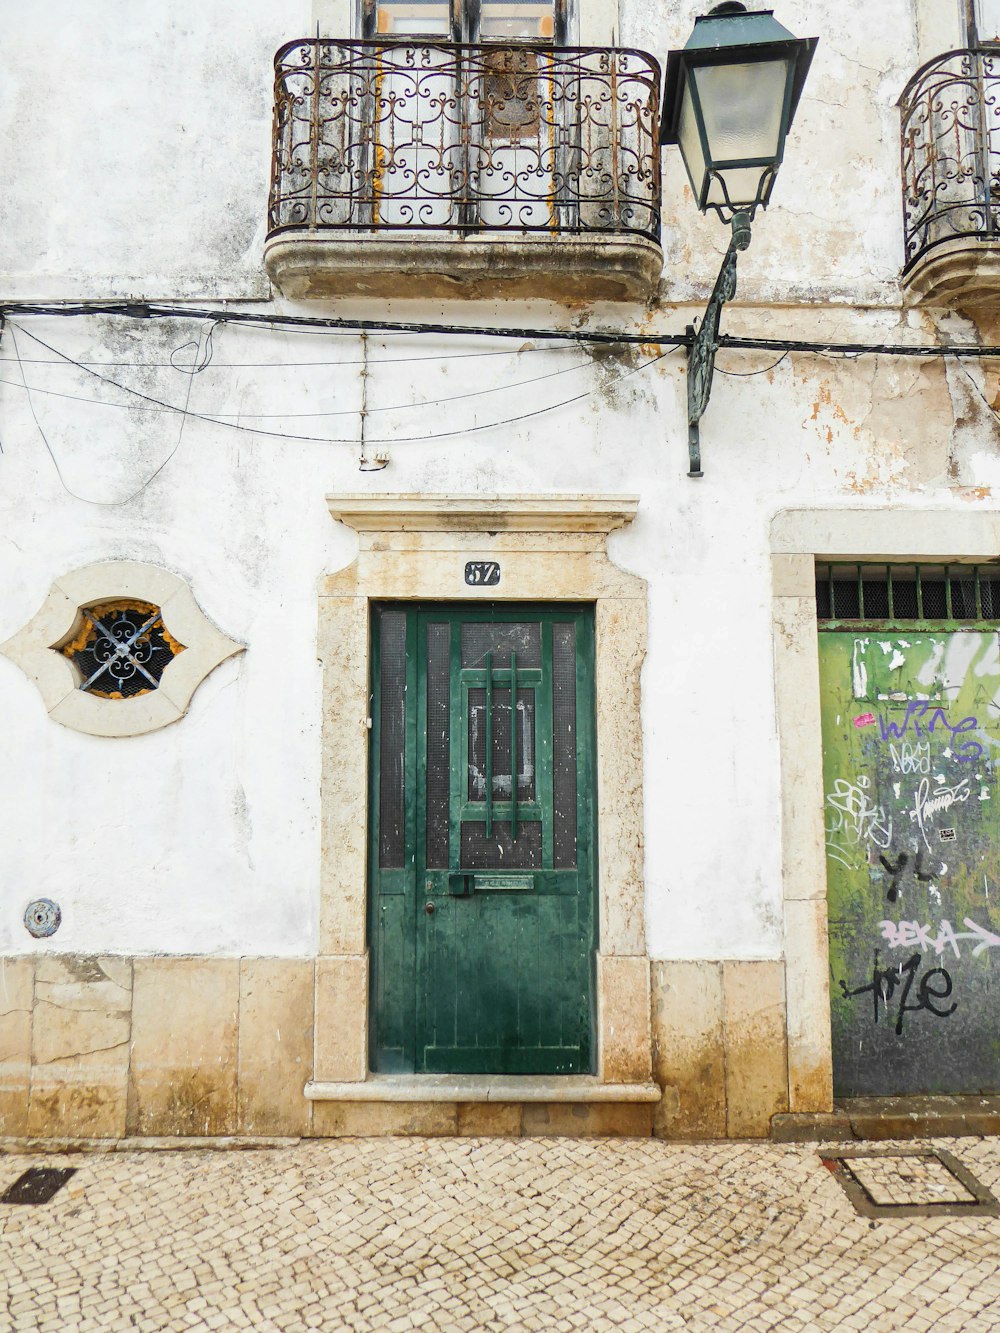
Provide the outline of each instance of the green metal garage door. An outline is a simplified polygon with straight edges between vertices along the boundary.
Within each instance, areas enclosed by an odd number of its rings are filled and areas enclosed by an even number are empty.
[[[819,570],[820,655],[835,1094],[842,1096],[997,1092],[1000,1088],[1000,790],[996,779],[1000,749],[1000,582],[995,569],[832,566]]]

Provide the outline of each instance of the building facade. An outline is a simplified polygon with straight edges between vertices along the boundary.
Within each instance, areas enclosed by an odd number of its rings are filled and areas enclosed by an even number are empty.
[[[19,17],[17,51],[0,102],[7,185],[0,231],[0,706],[5,725],[0,943],[0,1136],[64,1138],[391,1133],[766,1135],[775,1113],[830,1111],[835,1096],[1000,1092],[1000,815],[993,754],[1000,743],[998,350],[1000,139],[990,120],[1000,16],[992,0],[888,0],[879,8],[785,0],[775,17],[819,44],[777,182],[723,316],[724,342],[701,432],[704,476],[688,477],[687,350],[730,238],[696,209],[677,151],[659,146],[663,62],[702,10],[690,0],[380,0],[179,2],[167,14],[109,3],[97,18],[44,3]]]

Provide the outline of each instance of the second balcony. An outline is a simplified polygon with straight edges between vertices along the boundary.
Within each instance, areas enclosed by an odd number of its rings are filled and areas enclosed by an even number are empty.
[[[552,300],[646,300],[654,294],[660,274],[659,67],[652,57],[636,50],[553,46],[309,39],[289,43],[277,52],[272,172],[265,267],[286,297],[533,297]]]

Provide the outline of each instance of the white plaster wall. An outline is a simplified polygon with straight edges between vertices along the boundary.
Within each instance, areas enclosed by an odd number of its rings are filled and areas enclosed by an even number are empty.
[[[688,481],[682,355],[629,374],[643,356],[421,335],[369,338],[368,444],[391,455],[385,472],[358,471],[361,338],[217,327],[209,366],[190,375],[203,323],[12,317],[0,344],[0,641],[34,615],[53,577],[91,561],[118,557],[159,562],[188,578],[205,612],[249,649],[208,678],[182,722],[144,738],[100,741],[50,723],[32,684],[0,657],[1,770],[0,953],[37,950],[20,921],[30,898],[55,897],[65,915],[52,949],[293,954],[315,950],[318,877],[320,682],[316,651],[316,580],[352,559],[355,539],[328,518],[327,491],[621,491],[641,494],[639,520],[611,540],[614,557],[650,582],[650,642],[644,677],[648,942],[657,958],[780,956],[779,778],[773,695],[768,525],[785,505],[888,504],[991,508],[1000,473],[997,423],[963,370],[884,359],[841,362],[797,353],[770,371],[766,353],[721,354],[719,366],[747,377],[718,378],[702,431],[706,478]],[[33,173],[16,112],[34,77],[19,65],[19,94],[3,91],[3,153],[17,161],[0,236],[0,293],[21,296],[133,294],[188,297],[200,304],[256,293],[258,310],[551,327],[629,328],[667,339],[700,312],[688,300],[713,281],[725,231],[685,205],[676,155],[666,154],[665,290],[657,309],[570,311],[540,304],[267,305],[260,258],[265,199],[270,58],[277,44],[302,32],[308,6],[203,4],[102,9],[101,41],[74,8],[50,2],[17,19],[28,51],[53,30],[57,68],[77,71],[72,117],[41,101]],[[793,30],[822,38],[776,198],[741,263],[741,302],[724,317],[734,333],[872,341],[932,340],[933,320],[898,309],[900,238],[895,98],[917,61],[915,12],[905,0],[886,0],[875,26],[865,4],[785,0],[777,14]],[[687,37],[693,4],[668,9],[622,0],[622,39],[659,53]],[[117,107],[125,138],[94,142],[90,100]],[[188,79],[175,105],[164,93],[170,70]],[[103,187],[121,156],[133,185]],[[997,387],[977,366],[969,373],[992,401]],[[156,410],[128,388],[190,412]],[[264,430],[320,439],[278,440]]]
[[[240,4],[195,0],[105,0],[84,4],[55,0],[31,4],[2,4],[6,55],[0,89],[0,140],[3,146],[4,188],[0,196],[0,263],[5,296],[53,299],[116,296],[231,298],[268,295],[258,259],[264,232],[270,153],[271,59],[280,42],[309,32],[309,1],[242,0]]]

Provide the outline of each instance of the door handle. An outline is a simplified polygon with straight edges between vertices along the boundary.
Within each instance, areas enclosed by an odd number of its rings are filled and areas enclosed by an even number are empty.
[[[433,915],[436,909],[434,902],[430,901],[425,903],[424,911],[428,915]]]

